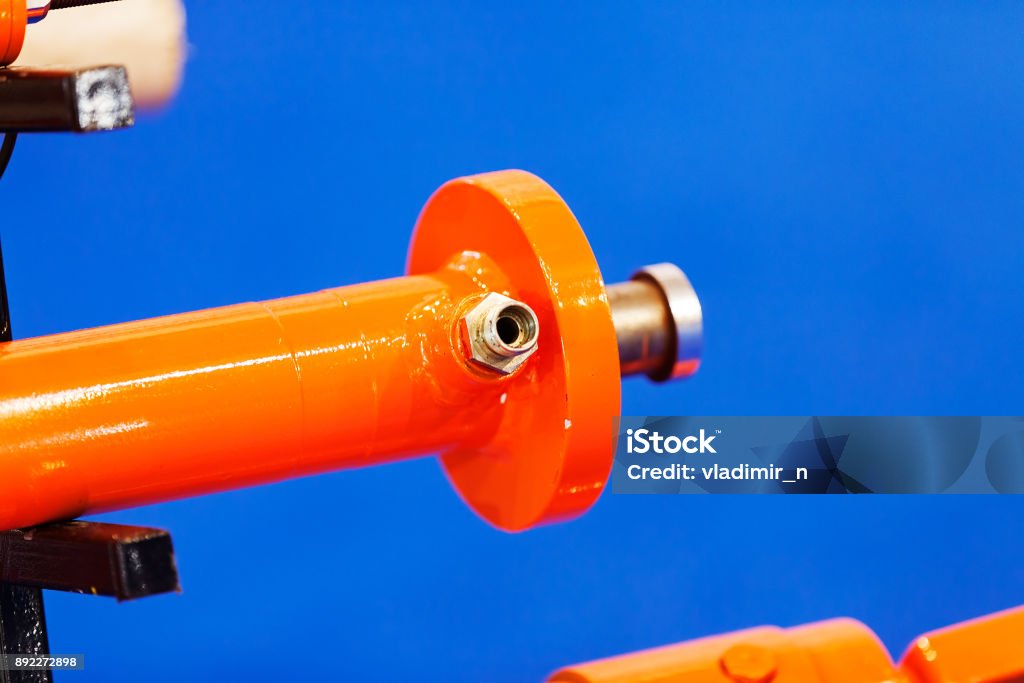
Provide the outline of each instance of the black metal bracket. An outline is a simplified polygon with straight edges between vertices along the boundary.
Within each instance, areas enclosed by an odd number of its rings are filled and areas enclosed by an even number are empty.
[[[121,66],[100,66],[77,69],[0,68],[0,131],[11,133],[34,132],[87,132],[130,127],[134,122],[134,103],[125,68]]]
[[[180,590],[171,537],[168,532],[159,529],[82,521],[71,521],[26,529],[0,532],[0,583],[22,586],[114,597],[120,602]]]
[[[47,589],[113,597],[121,601],[181,590],[171,538],[168,532],[158,529],[79,521],[73,521],[0,533],[0,655],[44,656],[50,654],[42,590]],[[0,683],[51,683],[53,673],[47,669],[24,670],[5,670],[0,666]]]

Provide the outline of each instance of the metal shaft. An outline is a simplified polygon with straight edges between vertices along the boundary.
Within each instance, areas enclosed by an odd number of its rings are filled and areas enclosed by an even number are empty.
[[[659,372],[666,364],[672,351],[673,340],[671,319],[660,290],[653,284],[641,281],[628,281],[607,287],[618,343],[621,373],[626,376]]]
[[[607,286],[607,292],[618,343],[621,373],[624,377],[643,373],[656,382],[692,376],[699,367],[703,344],[702,310],[695,291],[684,273],[676,266],[664,263],[645,267],[636,273],[630,281]]]

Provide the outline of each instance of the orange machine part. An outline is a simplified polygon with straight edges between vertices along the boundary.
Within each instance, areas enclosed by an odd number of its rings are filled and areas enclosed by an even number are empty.
[[[596,262],[572,214],[551,187],[529,173],[510,171],[451,181],[428,202],[417,225],[407,277],[266,301],[0,344],[0,530],[336,469],[366,465],[442,451],[447,471],[470,505],[493,524],[512,531],[582,512],[599,493],[612,461],[611,424],[619,405],[618,360],[610,314]],[[456,331],[461,313],[486,291],[497,291],[530,304],[540,320],[539,350],[512,376],[492,375],[469,366]]]
[[[879,683],[895,681],[896,673],[884,649],[871,631],[861,623],[850,619],[836,619],[791,629],[761,627],[658,648],[569,667],[550,676],[550,683],[766,683]]]
[[[909,679],[917,683],[1021,683],[1024,679],[1024,607],[1019,607],[925,634],[916,639],[903,656],[900,667]]]
[[[1024,680],[1024,608],[1017,608],[930,633],[917,639],[897,668],[878,639],[865,625],[850,619],[836,619],[788,629],[762,627],[619,656],[569,667],[550,676],[549,683],[945,683],[1012,683]]]
[[[620,375],[616,335],[603,280],[589,244],[569,208],[553,190],[533,175],[518,170],[476,176],[444,185],[430,200],[421,215],[411,244],[408,272],[428,273],[443,265],[453,251],[466,250],[491,256],[499,270],[510,275],[518,297],[534,309],[540,321],[539,357],[526,371],[527,377],[508,386],[499,430],[485,443],[464,443],[447,450],[441,460],[454,487],[472,508],[501,529],[520,529],[581,514],[597,499],[609,474],[613,451],[612,424],[620,409]]]
[[[24,41],[27,23],[27,5],[26,0],[0,0],[0,66],[6,66],[14,62],[20,54]]]

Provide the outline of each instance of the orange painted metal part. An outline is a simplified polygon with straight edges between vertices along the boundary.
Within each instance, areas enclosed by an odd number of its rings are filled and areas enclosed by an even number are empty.
[[[1007,683],[1024,681],[1024,607],[1019,607],[928,633],[918,638],[904,654],[900,664],[901,671],[914,683]]]
[[[521,529],[578,515],[590,507],[602,490],[613,460],[612,425],[620,410],[621,383],[616,335],[602,277],[586,238],[566,203],[548,186],[531,174],[515,171],[481,175],[445,185],[427,203],[413,237],[408,268],[410,273],[428,273],[443,265],[453,251],[468,250],[493,258],[494,268],[510,277],[496,286],[512,292],[536,311],[540,326],[539,351],[528,363],[523,376],[506,387],[500,429],[484,442],[460,444],[444,452],[442,462],[453,485],[471,507],[501,529]]]
[[[768,683],[865,682],[893,681],[896,674],[888,656],[872,632],[860,623],[850,619],[837,619],[791,629],[761,627],[630,654],[571,667],[558,672],[549,679],[552,683],[619,683],[642,681],[646,683],[692,682],[697,683]]]
[[[27,23],[27,5],[26,0],[0,0],[0,66],[5,66],[14,62],[20,54],[24,42]]]
[[[453,180],[433,195],[418,221],[410,253],[409,276],[260,303],[251,303],[66,334],[0,344],[0,530],[343,468],[356,467],[440,451],[454,485],[477,512],[501,529],[518,530],[583,512],[599,494],[612,463],[611,423],[619,408],[618,358],[614,330],[597,264],[576,220],[559,196],[540,179],[517,170]],[[514,374],[502,377],[473,368],[457,331],[459,316],[490,290],[522,300],[537,312],[541,334],[537,352]]]
[[[834,619],[793,628],[761,627],[600,660],[563,669],[549,677],[549,683],[955,683],[1007,683],[1024,681],[1024,606],[943,629],[918,638],[897,667],[877,637],[864,625],[852,619]]]

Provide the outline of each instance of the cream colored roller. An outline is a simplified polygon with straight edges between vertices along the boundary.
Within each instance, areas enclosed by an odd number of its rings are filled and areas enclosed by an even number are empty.
[[[103,64],[122,64],[126,67],[136,103],[140,108],[154,108],[165,104],[176,94],[182,79],[184,61],[187,49],[185,11],[181,0],[122,0],[117,2],[66,9],[50,13],[44,21],[28,27],[24,49],[15,64],[21,66],[45,66],[82,67]]]

